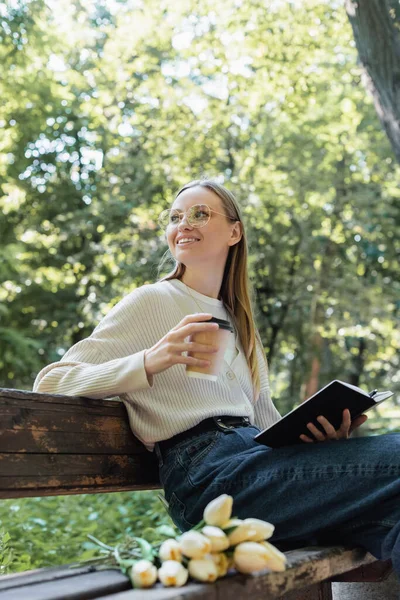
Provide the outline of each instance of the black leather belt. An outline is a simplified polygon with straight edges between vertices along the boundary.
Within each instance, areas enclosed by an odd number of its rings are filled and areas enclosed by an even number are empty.
[[[175,445],[184,440],[202,433],[215,430],[228,431],[231,429],[239,427],[245,427],[250,425],[250,421],[248,417],[223,416],[221,417],[209,417],[190,429],[180,433],[166,440],[157,442],[161,452],[164,452]]]

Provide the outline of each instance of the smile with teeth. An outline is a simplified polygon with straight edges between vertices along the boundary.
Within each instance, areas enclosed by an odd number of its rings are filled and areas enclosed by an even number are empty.
[[[181,238],[178,242],[177,244],[180,245],[184,245],[196,242],[196,241],[200,241],[198,239],[194,238]]]

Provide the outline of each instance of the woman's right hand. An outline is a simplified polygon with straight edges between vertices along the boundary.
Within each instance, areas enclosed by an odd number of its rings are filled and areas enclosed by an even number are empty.
[[[193,353],[215,353],[219,349],[215,346],[203,344],[190,341],[185,343],[185,338],[197,333],[218,330],[219,327],[217,323],[210,323],[204,322],[213,317],[211,313],[197,313],[186,316],[160,340],[151,348],[146,350],[144,354],[144,365],[147,375],[150,376],[160,373],[177,364],[196,365],[194,366],[204,367],[208,366],[209,361],[182,355],[185,351]]]

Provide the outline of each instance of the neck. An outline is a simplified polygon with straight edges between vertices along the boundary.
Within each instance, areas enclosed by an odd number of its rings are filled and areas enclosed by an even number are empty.
[[[186,268],[185,272],[181,278],[182,282],[192,289],[204,295],[215,299],[219,299],[220,290],[222,282],[222,274],[217,274],[214,270],[206,274],[204,272],[200,274],[190,271]]]

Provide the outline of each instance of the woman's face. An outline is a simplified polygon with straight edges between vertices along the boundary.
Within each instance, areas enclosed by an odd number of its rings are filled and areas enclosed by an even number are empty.
[[[224,216],[226,212],[218,195],[206,188],[199,186],[184,191],[178,196],[171,207],[183,213],[196,204],[207,204],[211,209],[211,218],[205,226],[198,228],[194,228],[188,223],[186,214],[177,224],[169,225],[166,232],[169,248],[174,258],[188,267],[205,262],[209,266],[216,262],[225,264],[230,247],[239,241],[241,236],[240,222],[231,222]],[[180,240],[190,237],[193,241],[181,244]]]

